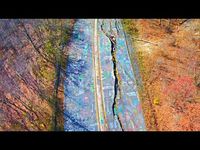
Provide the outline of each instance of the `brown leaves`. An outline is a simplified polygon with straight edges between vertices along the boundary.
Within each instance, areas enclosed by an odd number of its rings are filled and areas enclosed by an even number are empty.
[[[148,98],[146,93],[140,96],[145,100],[142,102],[148,130],[152,130],[152,120],[151,107],[149,102],[149,99],[157,104],[157,99],[159,99],[159,105],[153,105],[156,111],[156,116],[158,124],[158,130],[199,130],[199,122],[200,116],[198,99],[200,93],[198,88],[199,80],[199,68],[198,63],[200,59],[199,46],[200,48],[199,35],[199,31],[200,19],[189,19],[191,20],[183,19],[140,19],[134,22],[138,30],[138,38],[154,43],[158,43],[158,47],[151,44],[147,45],[145,42],[135,41],[134,43],[134,47],[137,53],[140,52],[139,62],[140,71],[144,85],[150,85],[142,92],[144,93],[148,90],[151,98]],[[157,77],[158,75],[158,80],[153,80]]]
[[[184,76],[186,77],[181,77],[179,78],[175,81],[169,86],[166,89],[164,93],[172,98],[178,97],[184,99],[190,98],[194,96],[196,91],[196,88],[194,84],[194,80],[190,77],[188,76]]]

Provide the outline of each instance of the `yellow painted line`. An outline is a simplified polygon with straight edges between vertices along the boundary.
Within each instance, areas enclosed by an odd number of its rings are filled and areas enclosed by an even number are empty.
[[[101,75],[102,72],[100,58],[100,53],[98,48],[97,52],[99,57],[98,56],[99,70],[100,84],[101,91],[102,103],[103,115],[105,123],[106,130],[107,128],[108,130],[108,124],[106,114],[105,108],[105,104],[103,90],[102,73]],[[98,36],[97,37],[97,42],[98,44],[97,44],[99,48],[99,43]]]
[[[94,85],[95,83],[95,90],[96,98],[95,100],[97,109],[96,113],[98,116],[97,115],[98,120],[99,128],[100,131],[104,131],[106,130],[104,118],[104,111],[102,105],[103,100],[102,99],[102,94],[101,79],[99,65],[100,65],[99,62],[99,55],[97,41],[98,43],[97,34],[97,19],[95,19],[94,22],[94,41],[93,46],[94,50],[93,48],[94,63],[93,61],[94,65],[95,79]],[[100,80],[100,84],[99,86],[99,82]]]
[[[97,95],[96,88],[97,90],[96,83],[96,75],[94,72],[94,89],[95,95],[94,93],[95,98],[96,110],[96,115],[98,127],[98,130],[100,130],[100,124],[99,115],[99,111],[97,99]],[[95,59],[94,52],[95,54],[94,47],[94,43],[93,46],[93,50],[92,54],[93,60],[92,58],[93,62],[93,68],[95,71]],[[94,29],[95,31],[95,26]],[[95,36],[94,37],[95,39]]]
[[[95,74],[96,90],[97,97],[98,113],[99,117],[100,129],[101,131],[105,130],[103,125],[104,125],[104,121],[102,117],[102,105],[101,107],[102,100],[101,93],[101,89],[99,89],[99,86],[98,81],[100,80],[99,77],[100,79],[99,72],[99,68],[98,57],[99,59],[98,55],[98,51],[97,38],[97,19],[95,19],[94,28],[94,49],[95,65]],[[103,120],[103,123],[102,122]]]

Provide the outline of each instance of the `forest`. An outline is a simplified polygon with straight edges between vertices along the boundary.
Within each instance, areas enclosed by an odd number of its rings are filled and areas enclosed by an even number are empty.
[[[73,19],[18,19],[2,19],[0,22],[0,97],[0,130],[11,131],[21,131],[28,130],[26,131],[39,130],[45,131],[52,130],[63,130],[63,121],[62,116],[63,106],[62,106],[64,94],[63,89],[63,85],[65,62],[67,55],[67,51],[66,46],[70,38],[75,20]]]
[[[142,84],[138,85],[143,108],[147,129],[151,131],[200,131],[200,115],[199,117],[200,109],[200,19],[124,19],[123,22],[126,32],[131,35],[132,42],[135,50],[131,57],[135,60],[136,59],[139,66],[142,80]]]

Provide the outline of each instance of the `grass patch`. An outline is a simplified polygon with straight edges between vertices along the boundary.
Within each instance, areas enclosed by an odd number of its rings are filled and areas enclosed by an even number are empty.
[[[139,36],[139,32],[136,26],[136,24],[133,19],[124,19],[122,20],[122,24],[124,28],[124,29],[126,32],[128,34],[133,37],[137,38]]]

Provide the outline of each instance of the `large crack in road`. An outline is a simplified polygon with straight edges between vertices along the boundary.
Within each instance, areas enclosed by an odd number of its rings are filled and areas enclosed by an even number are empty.
[[[111,21],[110,24],[110,34],[108,33],[103,29],[104,21],[103,21],[101,25],[101,29],[106,36],[107,36],[111,43],[111,51],[113,66],[113,72],[115,80],[114,85],[114,96],[112,108],[114,118],[115,117],[117,117],[118,122],[122,131],[124,131],[124,129],[118,113],[118,107],[117,103],[121,98],[121,92],[120,83],[120,79],[117,68],[116,51],[116,37],[113,33],[112,27],[111,25]],[[117,23],[115,20],[115,28]],[[120,31],[117,29],[116,27],[117,31]]]

